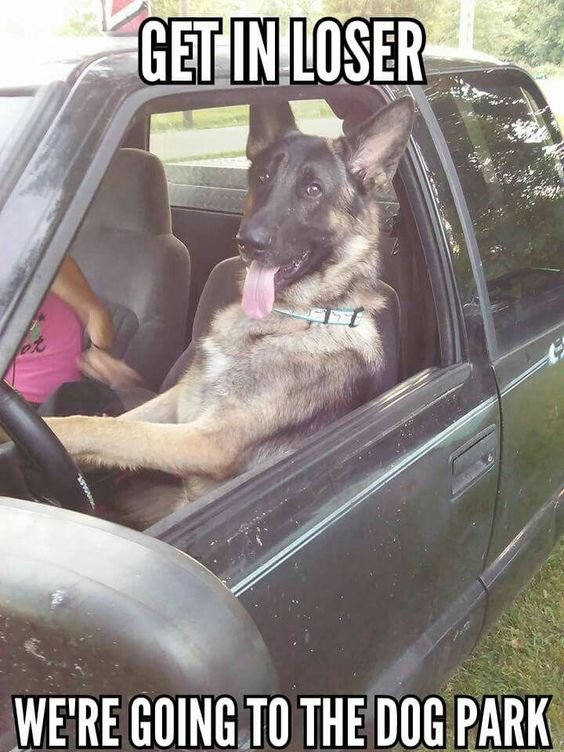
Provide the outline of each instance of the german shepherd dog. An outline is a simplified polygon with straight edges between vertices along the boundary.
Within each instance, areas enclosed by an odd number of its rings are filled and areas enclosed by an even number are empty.
[[[68,451],[86,466],[165,472],[181,478],[182,493],[130,493],[127,502],[118,503],[115,519],[141,529],[232,477],[292,450],[297,442],[360,404],[363,383],[385,363],[378,327],[378,314],[383,304],[374,287],[378,277],[380,209],[376,198],[388,189],[410,137],[414,114],[413,101],[406,96],[379,110],[351,134],[332,140],[302,134],[297,128],[289,106],[251,107],[247,154],[250,161],[249,190],[237,239],[246,271],[241,300],[219,311],[182,380],[169,391],[117,418],[73,416],[46,420]],[[295,317],[315,309],[364,309],[357,326],[331,325]]]

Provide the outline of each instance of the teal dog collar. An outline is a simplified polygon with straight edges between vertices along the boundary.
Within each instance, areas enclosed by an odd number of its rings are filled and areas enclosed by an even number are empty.
[[[301,313],[291,310],[276,308],[273,309],[276,313],[298,319],[320,324],[346,326],[352,328],[358,326],[363,317],[364,309],[361,307],[354,309],[322,308],[310,308],[306,312]]]

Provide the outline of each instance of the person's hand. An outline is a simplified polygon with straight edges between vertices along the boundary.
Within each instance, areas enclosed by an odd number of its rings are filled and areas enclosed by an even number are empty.
[[[106,384],[114,389],[121,389],[140,385],[142,380],[138,373],[122,361],[115,358],[105,351],[95,347],[91,347],[82,353],[78,360],[78,367],[83,374],[89,377]]]

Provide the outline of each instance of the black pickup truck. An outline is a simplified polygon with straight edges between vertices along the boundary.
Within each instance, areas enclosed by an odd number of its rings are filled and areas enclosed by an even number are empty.
[[[524,70],[488,59],[426,55],[427,86],[290,86],[284,65],[278,87],[230,86],[228,58],[217,56],[215,86],[144,85],[139,79],[135,49],[110,49],[108,40],[95,49],[59,55],[23,75],[14,63],[11,82],[0,89],[0,373],[5,373],[65,254],[72,254],[115,316],[117,354],[138,369],[150,389],[158,392],[173,382],[175,361],[203,332],[222,296],[209,291],[236,252],[235,238],[245,195],[245,144],[249,103],[290,101],[300,127],[323,136],[338,133],[359,106],[373,110],[408,93],[418,105],[415,131],[386,204],[386,226],[382,228],[382,277],[397,293],[401,312],[398,384],[308,439],[289,457],[237,478],[141,533],[76,510],[88,509],[85,487],[78,486],[75,466],[34,411],[2,388],[0,422],[15,441],[0,450],[0,725],[4,750],[14,745],[11,694],[214,694],[241,698],[247,694],[426,694],[440,687],[539,567],[563,533],[564,509],[564,212],[562,135],[539,88]]]

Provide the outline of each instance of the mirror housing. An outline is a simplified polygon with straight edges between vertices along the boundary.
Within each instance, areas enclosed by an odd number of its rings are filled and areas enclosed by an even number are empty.
[[[231,695],[242,709],[244,694],[276,694],[277,680],[269,654],[254,622],[227,587],[201,564],[170,546],[145,535],[108,522],[74,512],[30,502],[0,497],[0,646],[0,740],[11,740],[12,725],[11,694],[39,695],[122,695],[125,709],[130,698],[138,694]],[[240,724],[239,739],[244,741],[246,732]],[[127,730],[119,728],[123,741],[127,742]]]

